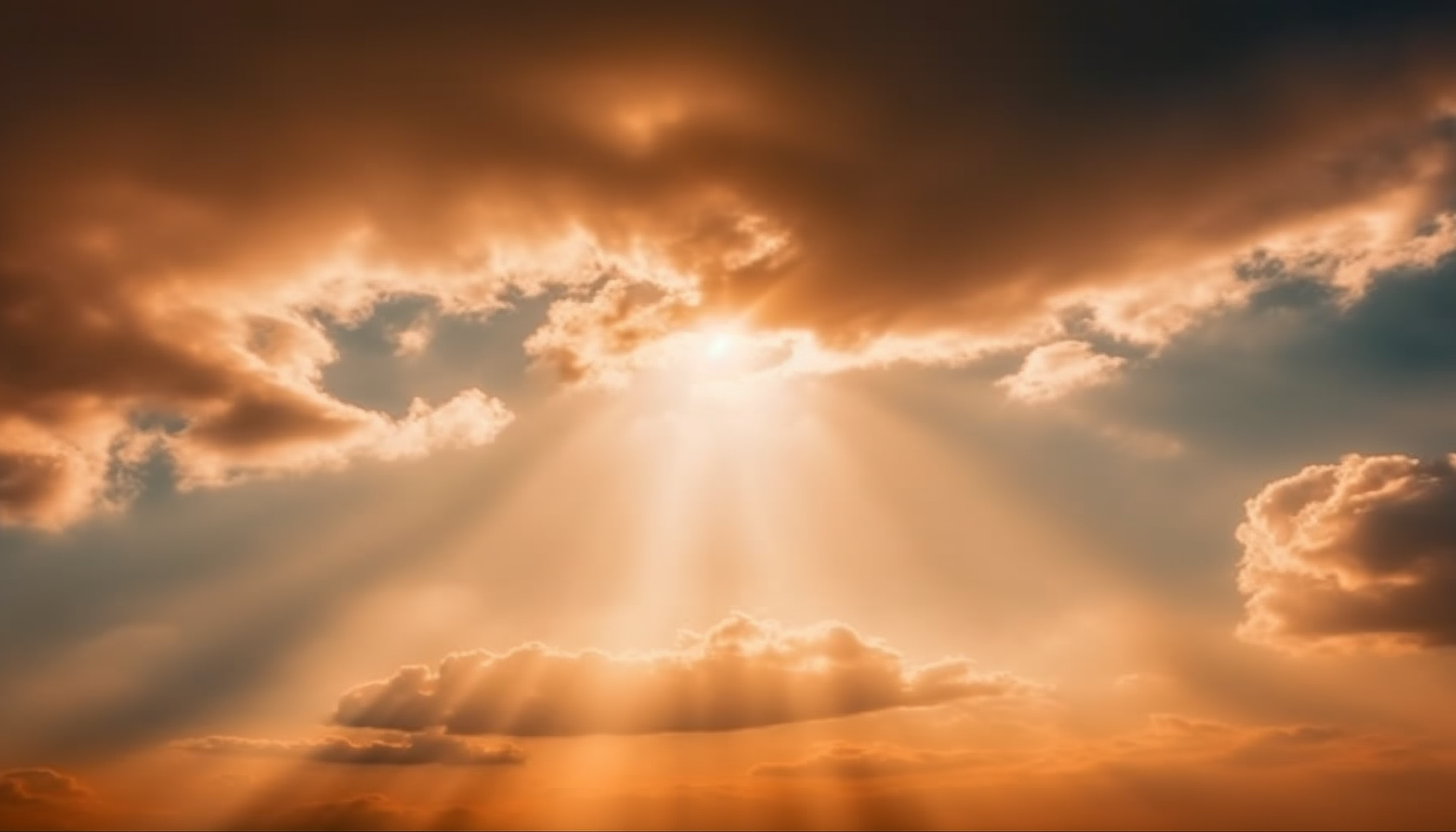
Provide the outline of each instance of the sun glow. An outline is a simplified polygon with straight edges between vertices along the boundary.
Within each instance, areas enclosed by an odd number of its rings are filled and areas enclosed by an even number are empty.
[[[726,358],[733,350],[735,340],[733,334],[728,332],[720,332],[715,334],[710,338],[707,348],[708,358],[716,360]]]
[[[677,384],[690,405],[708,404],[717,407],[725,405],[764,407],[779,398],[786,377],[781,371],[784,357],[778,354],[770,339],[733,324],[721,324],[703,328],[693,333],[692,340],[683,354],[683,363],[677,374]]]

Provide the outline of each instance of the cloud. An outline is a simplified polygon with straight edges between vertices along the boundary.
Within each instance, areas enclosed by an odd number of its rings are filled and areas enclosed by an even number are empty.
[[[421,315],[404,327],[391,331],[390,336],[395,345],[395,354],[399,356],[415,356],[421,354],[427,349],[434,334],[434,322],[429,315]]]
[[[116,502],[118,481],[110,476],[112,445],[125,443],[128,438],[124,428],[116,426],[111,430],[92,433],[64,442],[42,428],[24,421],[0,419],[0,524],[58,527],[71,522],[98,508],[113,506]]]
[[[88,799],[92,793],[73,776],[48,768],[23,768],[0,771],[0,805],[9,806],[37,804],[66,803]]]
[[[1201,761],[1241,769],[1252,767],[1319,764],[1369,766],[1421,759],[1439,762],[1439,755],[1431,756],[1420,740],[1408,736],[1374,733],[1339,725],[1302,723],[1250,725],[1169,713],[1151,714],[1142,732],[1122,738],[1108,754],[1109,758],[1144,757]]]
[[[1078,341],[1060,341],[1037,347],[1028,354],[1018,372],[1000,379],[996,384],[1005,388],[1010,398],[1029,404],[1043,403],[1058,399],[1077,391],[1104,384],[1112,380],[1126,362],[1123,358],[1104,355],[1095,352],[1090,344]]]
[[[977,775],[997,776],[1015,772],[1017,777],[1096,770],[1129,765],[1163,765],[1212,770],[1247,770],[1254,767],[1320,764],[1361,767],[1386,765],[1393,761],[1422,759],[1434,762],[1441,759],[1424,753],[1419,740],[1368,733],[1332,725],[1308,724],[1243,724],[1169,713],[1154,713],[1135,731],[1091,739],[1058,731],[1048,734],[1043,741],[1015,746],[993,745],[983,748],[919,748],[883,743],[836,742],[824,744],[798,760],[757,764],[749,770],[750,776],[772,778],[822,777],[844,779],[861,779],[915,776],[974,769]]]
[[[332,397],[318,386],[321,368],[337,356],[314,324],[295,319],[254,319],[230,334],[226,326],[164,349],[180,351],[193,366],[191,382],[172,376],[167,363],[184,356],[138,355],[132,365],[124,355],[133,347],[103,338],[92,344],[70,344],[81,353],[56,360],[81,366],[56,370],[66,375],[88,374],[75,385],[54,375],[34,382],[51,390],[18,390],[0,408],[0,522],[58,529],[95,511],[122,506],[134,489],[128,473],[157,451],[170,455],[181,487],[214,486],[249,478],[338,468],[355,459],[407,460],[440,450],[489,443],[514,417],[499,400],[471,388],[436,406],[416,398],[401,417],[355,407]],[[183,417],[184,427],[170,431],[138,428],[134,418],[148,411]],[[17,347],[23,355],[45,347],[38,344]],[[195,384],[195,389],[175,389],[176,383]],[[37,327],[64,326],[41,321]]]
[[[1006,674],[978,674],[966,659],[952,658],[914,666],[880,642],[865,638],[843,624],[828,622],[796,630],[736,613],[703,633],[683,632],[677,649],[638,654],[562,650],[533,642],[503,653],[480,651],[448,655],[437,668],[407,666],[388,678],[348,690],[340,700],[333,721],[342,726],[417,731],[441,727],[451,734],[533,736],[727,731],[838,717],[896,708],[923,707],[972,698],[1011,696],[1027,692],[1031,686]]]
[[[263,828],[310,830],[394,830],[417,828],[418,820],[411,809],[382,794],[365,794],[352,797],[306,803],[286,810],[271,818],[249,818],[246,828],[261,824]]]
[[[1368,751],[1369,739],[1346,729],[1325,725],[1293,725],[1269,727],[1255,731],[1238,745],[1229,755],[1230,762],[1255,765],[1274,765],[1328,758],[1342,751]]]
[[[367,793],[326,800],[317,800],[288,805],[281,810],[273,806],[258,806],[233,819],[227,828],[246,829],[307,830],[314,832],[329,830],[368,830],[372,832],[383,832],[417,830],[467,830],[493,827],[499,825],[472,806],[435,807],[402,802],[393,794]]]
[[[416,397],[403,418],[395,419],[379,413],[318,403],[316,410],[303,403],[247,400],[232,403],[225,410],[203,418],[179,435],[166,440],[184,486],[215,486],[254,476],[339,468],[356,459],[398,460],[416,458],[439,450],[476,446],[491,442],[515,417],[502,403],[477,390],[467,390],[436,407]]]
[[[661,341],[695,317],[693,308],[700,300],[691,286],[665,286],[652,282],[636,282],[618,278],[605,281],[588,293],[575,293],[550,305],[547,321],[523,343],[527,353],[572,381],[585,379],[611,384],[620,383],[661,357],[652,354]]]
[[[845,779],[873,778],[928,773],[990,764],[996,758],[986,753],[969,750],[944,750],[912,749],[883,744],[864,745],[840,742],[827,745],[801,760],[758,764],[749,770],[750,777],[829,777]]]
[[[1239,571],[1239,585],[1246,597],[1247,615],[1239,631],[1244,638],[1292,649],[1311,647],[1438,647],[1456,644],[1456,469],[1456,458],[1419,460],[1403,456],[1363,456],[1350,454],[1337,464],[1310,466],[1293,476],[1271,483],[1246,504],[1247,518],[1236,533],[1245,548]]]
[[[0,770],[0,829],[79,829],[96,828],[105,819],[97,812],[105,807],[97,799],[92,789],[75,776],[51,768],[34,767]]]
[[[402,12],[389,4],[360,4],[343,23],[330,9],[228,11],[166,4],[140,9],[7,8],[0,24],[0,183],[0,355],[0,411],[0,522],[58,527],[123,502],[141,422],[174,425],[148,447],[175,457],[191,485],[338,466],[414,437],[440,435],[417,420],[357,408],[327,391],[321,370],[339,357],[324,325],[361,323],[385,299],[429,298],[443,315],[488,315],[525,296],[549,300],[548,321],[525,341],[530,356],[584,382],[612,380],[672,358],[663,343],[712,319],[740,320],[786,347],[783,364],[820,373],[900,362],[961,364],[994,349],[1062,344],[1068,315],[1117,338],[1159,346],[1205,316],[1245,302],[1253,288],[1238,267],[1273,260],[1358,296],[1373,274],[1399,264],[1430,265],[1452,247],[1450,110],[1456,69],[1446,11],[1410,16],[1376,9],[1308,20],[1295,10],[1260,15],[1257,27],[1223,6],[1066,17],[962,5],[908,18],[879,8],[841,10],[827,27],[820,10],[648,5],[554,12],[497,6]],[[495,436],[486,430],[453,435],[420,451]]]
[[[257,757],[298,757],[329,763],[366,765],[410,765],[439,764],[471,766],[518,765],[526,760],[523,750],[512,744],[482,746],[454,737],[426,734],[405,734],[396,739],[357,741],[339,735],[313,739],[285,740],[260,739],[228,736],[208,736],[179,741],[174,745],[183,750],[204,754]]]

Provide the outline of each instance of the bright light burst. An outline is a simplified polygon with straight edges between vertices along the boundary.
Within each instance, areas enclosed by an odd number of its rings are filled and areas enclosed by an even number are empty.
[[[708,345],[707,352],[710,359],[721,359],[727,357],[734,347],[734,336],[728,332],[721,332],[713,335],[710,340]]]

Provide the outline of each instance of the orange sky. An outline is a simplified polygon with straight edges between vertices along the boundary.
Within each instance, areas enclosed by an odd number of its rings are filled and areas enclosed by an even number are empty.
[[[1456,15],[1442,4],[1334,3],[1299,9],[1246,4],[603,4],[27,2],[0,8],[0,559],[0,829],[785,828],[1451,828],[1456,757],[1456,392]]]

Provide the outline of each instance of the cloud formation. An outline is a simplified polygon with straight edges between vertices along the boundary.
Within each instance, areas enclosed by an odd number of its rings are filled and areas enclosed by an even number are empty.
[[[423,827],[409,808],[382,794],[363,794],[333,800],[317,801],[295,806],[267,817],[263,813],[245,818],[238,826],[242,828],[317,830],[362,830],[366,832],[380,832]]]
[[[506,825],[468,806],[435,807],[408,802],[393,794],[366,793],[309,801],[284,806],[262,805],[254,807],[232,819],[226,828],[253,830],[306,830],[310,832],[409,832],[413,830],[472,830]]]
[[[184,486],[218,485],[251,476],[338,468],[355,459],[399,460],[419,457],[435,451],[481,445],[491,442],[514,418],[502,403],[476,390],[468,390],[436,407],[416,397],[401,419],[355,408],[324,406],[312,411],[306,404],[298,409],[249,400],[235,402],[214,416],[203,417],[183,433],[167,442]]]
[[[1238,584],[1247,597],[1247,615],[1238,632],[1247,639],[1285,647],[1438,647],[1456,645],[1456,457],[1423,461],[1404,456],[1362,456],[1351,453],[1332,465],[1317,465],[1270,484],[1246,504],[1247,518],[1236,533],[1244,549]]]
[[[1244,724],[1171,713],[1150,714],[1143,730],[1092,749],[1088,759],[1135,762],[1156,760],[1204,763],[1239,770],[1256,770],[1262,766],[1320,765],[1360,768],[1421,761],[1434,763],[1449,762],[1448,757],[1418,736],[1372,732],[1346,726],[1310,723]]]
[[[106,819],[98,812],[105,808],[90,787],[72,774],[45,767],[0,770],[0,829],[78,829],[97,828]]]
[[[952,658],[921,665],[908,664],[900,654],[842,624],[830,622],[797,629],[735,613],[702,634],[683,632],[675,650],[629,654],[563,650],[532,642],[504,653],[481,651],[448,655],[437,668],[409,665],[388,678],[354,687],[341,697],[333,721],[342,726],[413,731],[441,728],[453,735],[555,736],[727,731],[846,716],[895,708],[923,707],[972,698],[1018,695],[1031,687],[1006,673],[979,674],[966,659]]]
[[[35,804],[67,803],[89,798],[91,793],[75,777],[49,768],[25,768],[0,771],[0,806],[17,806]]]
[[[1030,404],[1045,403],[1077,391],[1107,383],[1113,379],[1126,362],[1123,358],[1098,354],[1087,342],[1073,341],[1059,341],[1037,347],[1026,356],[1018,372],[1000,379],[996,384],[1006,389],[1009,398]]]
[[[1089,14],[963,5],[903,13],[885,8],[762,10],[655,4],[591,8],[352,5],[347,17],[328,7],[222,9],[181,4],[75,9],[65,3],[4,9],[0,36],[0,353],[25,359],[0,363],[0,522],[58,527],[126,499],[129,472],[146,448],[172,453],[188,485],[338,465],[382,443],[390,459],[488,439],[495,431],[437,430],[422,411],[399,416],[358,409],[326,391],[320,370],[338,357],[323,324],[360,323],[385,299],[424,298],[442,315],[488,315],[520,297],[549,297],[548,321],[524,343],[529,356],[581,381],[613,380],[672,357],[661,344],[712,319],[740,320],[788,347],[781,361],[814,372],[898,362],[963,363],[991,349],[1062,342],[1068,315],[1114,337],[1157,346],[1206,315],[1248,299],[1241,266],[1322,278],[1354,296],[1382,268],[1430,264],[1451,248],[1451,122],[1456,60],[1443,20],[1372,9],[1309,22],[1299,12],[1258,10],[1261,27],[1248,27],[1230,4]],[[501,404],[470,389],[432,412],[464,410],[498,428]]]
[[[757,764],[748,771],[752,777],[862,779],[919,776],[955,771],[957,779],[994,778],[1010,774],[1021,778],[1053,773],[1083,772],[1122,766],[1192,766],[1212,770],[1249,770],[1264,766],[1323,765],[1351,768],[1378,767],[1401,761],[1441,762],[1443,756],[1430,754],[1417,737],[1374,734],[1328,724],[1242,724],[1170,713],[1152,713],[1141,728],[1109,736],[1089,738],[1076,733],[1050,732],[1041,741],[1013,746],[991,745],[981,748],[920,748],[888,743],[833,742],[821,745],[800,759]]]
[[[229,736],[211,736],[187,739],[174,744],[180,749],[196,753],[231,756],[301,758],[322,762],[357,765],[413,765],[436,764],[473,766],[520,765],[527,757],[522,749],[512,744],[483,746],[455,737],[430,734],[406,734],[394,739],[381,739],[358,741],[343,736],[332,736],[314,739],[284,740],[260,739]]]

